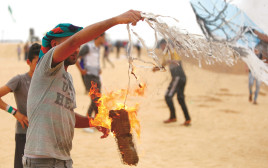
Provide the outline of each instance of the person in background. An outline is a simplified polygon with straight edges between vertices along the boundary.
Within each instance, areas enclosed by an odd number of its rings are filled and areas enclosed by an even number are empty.
[[[79,57],[81,57],[84,61],[84,68],[86,72],[85,76],[84,74],[84,79],[86,87],[86,91],[89,92],[91,87],[92,87],[92,82],[96,83],[100,93],[101,93],[101,81],[100,76],[101,72],[100,61],[100,47],[104,44],[105,40],[105,33],[104,33],[99,36],[93,40],[85,44],[81,49],[79,53]],[[91,99],[91,103],[88,109],[87,115],[90,117],[93,117],[98,113],[98,108],[95,102],[99,99],[97,97],[93,99]],[[78,69],[80,69],[79,65],[77,65]],[[93,116],[93,112],[95,112],[95,115]],[[80,70],[81,74],[83,71]]]
[[[20,62],[21,58],[21,47],[19,43],[17,46],[17,53],[18,59]]]
[[[116,52],[116,58],[119,59],[120,55],[120,49],[122,46],[122,42],[118,40],[115,42]]]
[[[112,67],[113,68],[114,68],[114,64],[112,62],[109,58],[110,50],[110,46],[108,41],[105,41],[103,45],[104,45],[103,61],[103,68],[107,67],[106,66],[106,62],[105,64],[106,60]]]
[[[26,61],[28,57],[29,47],[29,46],[28,42],[26,42],[23,49],[24,49],[24,60]]]
[[[35,70],[36,64],[37,63],[40,50],[41,46],[40,44],[35,43],[30,47],[28,56],[27,63],[29,66],[29,71],[25,73],[16,76],[9,80],[6,85],[5,85],[0,88],[0,107],[1,109],[6,111],[11,114],[17,119],[16,125],[15,138],[15,142],[16,146],[15,147],[14,168],[23,168],[22,161],[22,157],[24,153],[24,148],[26,140],[26,135],[28,123],[27,112],[27,98],[32,76]],[[6,94],[13,92],[15,98],[16,104],[17,109],[3,101],[2,99]]]
[[[165,53],[164,57],[163,55],[163,61],[162,65],[163,67],[168,64],[172,78],[172,79],[167,90],[165,97],[165,99],[170,111],[170,116],[168,119],[164,121],[165,124],[175,122],[177,121],[174,104],[172,99],[175,94],[177,94],[177,99],[180,105],[183,112],[184,113],[185,121],[182,125],[186,126],[190,126],[191,120],[185,101],[184,90],[186,83],[186,76],[182,67],[181,59],[179,55],[178,55],[176,51],[172,52],[174,53],[169,53],[171,55],[171,59],[168,59],[168,53]],[[166,47],[167,42],[163,39],[162,39],[159,44],[162,51],[164,51]],[[155,72],[159,70],[161,70],[157,67],[156,67],[152,69]]]
[[[253,92],[252,89],[255,81],[255,91],[254,95],[253,104],[257,104],[257,100],[258,94],[260,89],[261,81],[253,76],[252,72],[249,69],[249,101],[252,102],[252,96]],[[262,55],[256,47],[254,50],[254,51],[257,57],[262,60],[263,59]]]
[[[76,65],[81,74],[81,76],[83,83],[85,87],[85,93],[87,96],[88,93],[87,86],[85,82],[85,78],[86,72],[84,65],[84,60],[81,55],[80,57],[79,55],[78,61],[77,59]]]
[[[137,55],[140,59],[141,53],[141,45],[139,41],[138,40],[135,46],[137,50]]]

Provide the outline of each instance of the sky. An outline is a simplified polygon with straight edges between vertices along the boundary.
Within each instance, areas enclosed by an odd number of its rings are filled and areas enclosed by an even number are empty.
[[[118,15],[131,9],[138,10],[143,12],[156,14],[174,17],[180,21],[179,26],[191,33],[202,34],[199,27],[196,22],[195,16],[188,0],[106,0],[99,0],[95,1],[89,0],[77,0],[73,1],[65,0],[47,0],[43,1],[37,0],[0,0],[0,40],[4,40],[17,39],[25,42],[29,36],[29,29],[34,28],[36,37],[42,38],[45,33],[53,28],[60,23],[71,23],[75,25],[84,27],[92,24]],[[246,12],[252,20],[266,32],[268,33],[268,22],[264,22],[268,19],[267,0],[233,0],[232,3],[234,3]],[[154,37],[153,32],[146,23],[140,22],[133,29],[144,39],[147,44],[153,43]],[[128,33],[125,25],[119,25],[112,28],[107,31],[108,36],[113,40],[118,39],[128,39]],[[12,7],[14,22],[8,11],[8,5]]]

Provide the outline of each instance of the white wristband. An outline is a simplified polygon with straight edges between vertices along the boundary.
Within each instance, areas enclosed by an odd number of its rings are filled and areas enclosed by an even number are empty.
[[[6,111],[8,112],[8,110],[10,107],[8,104],[6,107]]]

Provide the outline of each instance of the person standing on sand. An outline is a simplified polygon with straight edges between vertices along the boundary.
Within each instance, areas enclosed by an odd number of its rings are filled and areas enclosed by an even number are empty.
[[[79,70],[80,71],[82,80],[85,87],[85,92],[86,96],[88,93],[87,88],[86,90],[87,86],[85,82],[85,78],[86,72],[84,65],[84,60],[82,56],[79,56],[77,61],[76,64],[76,65]]]
[[[79,128],[94,127],[105,134],[100,138],[106,138],[109,133],[108,129],[92,124],[92,118],[80,115],[74,112],[76,105],[75,92],[71,76],[67,71],[69,66],[76,64],[81,45],[96,38],[113,26],[120,24],[130,24],[135,25],[138,21],[143,20],[139,11],[131,10],[120,15],[91,25],[84,28],[78,27],[71,24],[60,24],[46,34],[42,41],[42,47],[39,56],[39,61],[32,79],[32,82],[29,90],[27,106],[27,113],[29,122],[23,159],[24,168],[45,167],[72,168],[73,162],[70,155],[74,133],[74,128]]]
[[[141,56],[141,46],[140,41],[137,41],[136,45],[135,43],[135,46],[137,50],[137,55],[139,59]]]
[[[17,53],[18,59],[20,62],[21,58],[21,47],[19,43],[17,46]]]
[[[259,38],[260,42],[255,46],[254,51],[255,55],[260,59],[264,61],[266,63],[268,63],[268,36],[265,34],[260,32],[255,29],[251,28],[249,28],[252,31],[248,31],[245,33],[253,33]],[[254,84],[254,80],[256,85],[256,87],[253,100],[253,104],[257,104],[257,100],[258,94],[260,89],[261,81],[253,76],[252,72],[249,69],[249,102],[252,102],[252,97],[253,91],[252,93],[252,88]],[[248,29],[249,27],[244,27],[244,29]]]
[[[185,120],[186,121],[182,124],[185,126],[189,126],[191,122],[191,121],[185,101],[184,90],[186,82],[186,76],[182,67],[181,59],[175,50],[173,53],[170,53],[171,57],[171,60],[166,60],[168,56],[167,52],[163,57],[163,64],[161,65],[165,66],[167,63],[169,66],[170,72],[172,77],[172,81],[170,83],[165,96],[165,99],[170,111],[170,118],[164,121],[165,124],[175,122],[177,121],[176,117],[175,108],[172,99],[175,94],[177,94],[177,99],[181,107],[184,114]],[[163,39],[160,42],[160,47],[163,51],[166,47],[167,42]],[[159,70],[161,70],[157,67],[156,67],[152,69],[155,72]]]
[[[26,42],[23,48],[24,50],[24,59],[26,62],[28,55],[29,49],[29,45],[28,42]]]
[[[106,66],[106,62],[105,64],[106,60],[112,67],[113,68],[114,68],[114,64],[112,62],[109,58],[110,50],[110,45],[108,41],[105,41],[103,45],[104,45],[103,61],[103,68],[107,67]]]
[[[17,119],[16,125],[15,142],[16,140],[14,163],[14,168],[23,168],[22,161],[22,157],[24,153],[24,148],[26,140],[26,135],[28,123],[27,112],[27,100],[28,92],[32,76],[34,72],[38,58],[41,46],[40,44],[35,43],[30,47],[27,62],[30,68],[28,72],[23,74],[18,75],[9,80],[6,85],[2,86],[0,89],[0,108],[10,113]],[[11,92],[13,92],[17,106],[18,109],[16,109],[5,102],[1,99],[7,94]]]
[[[252,90],[254,83],[255,80],[255,91],[254,95],[253,104],[257,104],[257,100],[258,94],[260,89],[261,81],[253,76],[251,71],[249,69],[249,102],[252,102],[252,94],[253,94]],[[254,50],[254,51],[257,57],[262,60],[263,59],[262,55],[256,47]]]
[[[120,49],[122,45],[122,42],[118,40],[115,42],[116,52],[116,58],[119,59],[120,55]]]
[[[79,57],[81,57],[84,61],[84,67],[86,72],[84,76],[84,81],[86,88],[87,93],[89,93],[90,89],[92,86],[92,82],[96,83],[100,93],[101,93],[101,81],[100,76],[101,72],[100,61],[100,46],[104,44],[105,40],[105,33],[104,33],[99,36],[93,40],[85,44],[81,49],[79,53]],[[87,116],[92,117],[94,118],[95,116],[98,112],[98,108],[96,102],[99,98],[100,97],[94,97],[96,98],[91,97],[91,103],[89,107],[87,112]],[[89,128],[85,128],[83,129],[87,132],[93,132],[93,129]],[[80,68],[78,63],[77,65],[78,69],[82,69]],[[83,71],[80,70],[80,71],[83,76]],[[93,117],[93,113],[94,111],[95,115]]]

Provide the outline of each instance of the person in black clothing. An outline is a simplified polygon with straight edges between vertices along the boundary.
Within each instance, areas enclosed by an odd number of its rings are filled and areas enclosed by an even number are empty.
[[[103,65],[104,69],[106,66],[105,62],[107,61],[112,67],[113,68],[114,68],[114,64],[112,62],[109,58],[110,50],[110,46],[108,42],[109,41],[105,41],[103,45],[104,46],[103,61]]]
[[[181,107],[185,117],[185,122],[182,124],[185,126],[189,126],[191,121],[185,101],[184,90],[186,82],[186,76],[182,67],[181,59],[178,54],[174,51],[175,52],[169,53],[171,55],[171,59],[167,61],[166,58],[168,57],[168,53],[165,54],[163,58],[163,64],[161,65],[165,66],[168,63],[169,67],[171,73],[172,79],[167,90],[165,97],[165,99],[170,111],[170,118],[164,121],[164,123],[168,123],[175,122],[177,121],[176,117],[175,108],[172,99],[175,94],[177,94],[177,99]],[[160,47],[163,51],[164,50],[166,46],[166,42],[164,39],[160,41]],[[154,72],[160,70],[157,66],[153,70]],[[171,50],[167,51],[170,52],[170,51]]]

